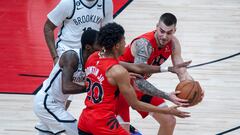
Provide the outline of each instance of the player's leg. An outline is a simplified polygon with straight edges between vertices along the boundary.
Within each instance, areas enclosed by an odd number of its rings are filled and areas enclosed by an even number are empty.
[[[39,118],[39,122],[35,125],[35,129],[36,129],[39,135],[51,135],[55,133],[55,131],[58,132],[62,132],[65,130],[61,128],[57,128],[59,129],[54,131],[53,130],[52,131],[48,125],[51,124],[57,123],[57,122],[47,111],[44,106],[44,104],[46,93],[45,93],[41,91],[39,91],[35,97],[34,100],[34,111],[35,115]]]
[[[163,114],[157,113],[153,113],[152,116],[160,125],[158,133],[158,135],[173,135],[174,129],[176,124],[176,120],[174,116],[173,115]]]
[[[174,116],[172,115],[165,114],[159,113],[151,113],[146,112],[138,111],[144,119],[148,114],[151,114],[152,116],[160,125],[158,133],[158,135],[172,135],[176,124],[176,120]],[[167,107],[167,106],[165,102],[162,98],[155,97],[144,94],[140,92],[137,92],[137,93],[139,100],[143,101],[144,102],[149,103],[151,104],[162,108],[163,107]]]
[[[62,126],[65,130],[64,134],[65,133],[67,135],[78,135],[77,121],[68,123],[62,122],[61,124]]]
[[[50,130],[47,126],[47,125],[43,123],[45,122],[40,121],[35,125],[35,129],[37,130],[37,135],[53,135],[54,133],[50,131]]]
[[[68,135],[78,135],[77,125],[76,120],[72,115],[65,110],[64,105],[64,104],[57,101],[53,98],[44,92],[40,92],[36,95],[34,103],[34,111],[35,113],[42,122],[47,128],[49,133],[59,134],[63,132],[64,132]],[[41,129],[41,127],[36,127],[39,129],[43,131],[46,131],[46,129]]]

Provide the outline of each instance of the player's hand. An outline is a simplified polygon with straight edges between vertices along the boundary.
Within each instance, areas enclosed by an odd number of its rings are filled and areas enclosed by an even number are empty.
[[[176,95],[180,93],[180,91],[174,91],[175,92],[171,92],[169,95],[170,101],[177,105],[182,107],[186,107],[190,105],[189,104],[188,100],[184,99],[178,98]]]
[[[178,109],[179,106],[171,106],[173,107],[169,107],[168,110],[169,114],[175,115],[176,116],[180,118],[183,118],[190,117],[190,113],[188,112],[183,111],[179,110]]]
[[[143,76],[139,74],[131,72],[129,72],[130,79],[132,79],[143,78]]]
[[[200,103],[203,99],[205,95],[205,91],[203,89],[201,93],[201,98],[199,102]]]
[[[177,65],[168,67],[168,71],[174,73],[179,73],[181,68],[185,68],[193,61],[188,61],[186,62],[185,62],[178,64]]]

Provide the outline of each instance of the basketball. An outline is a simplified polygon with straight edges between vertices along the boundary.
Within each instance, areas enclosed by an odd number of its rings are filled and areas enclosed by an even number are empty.
[[[182,93],[177,94],[177,98],[178,97],[182,99],[186,99],[188,100],[190,105],[188,106],[193,106],[199,103],[200,101],[201,103],[201,97],[202,89],[198,81],[194,81],[186,80],[188,81],[183,81],[179,83],[176,87],[175,91],[179,91]]]

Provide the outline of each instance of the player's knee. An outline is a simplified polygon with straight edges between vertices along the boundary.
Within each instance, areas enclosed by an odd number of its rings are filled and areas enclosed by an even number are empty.
[[[166,125],[170,126],[171,127],[175,127],[176,123],[176,119],[173,115],[169,115],[166,119]]]
[[[159,122],[160,125],[161,123],[161,126],[168,127],[175,127],[176,123],[176,118],[172,115],[164,115],[157,113],[152,116]]]

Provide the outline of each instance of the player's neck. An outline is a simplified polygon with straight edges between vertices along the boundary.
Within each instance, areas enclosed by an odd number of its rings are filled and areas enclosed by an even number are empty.
[[[100,57],[103,58],[117,58],[117,56],[115,55],[116,54],[111,51],[103,50],[100,52]]]

